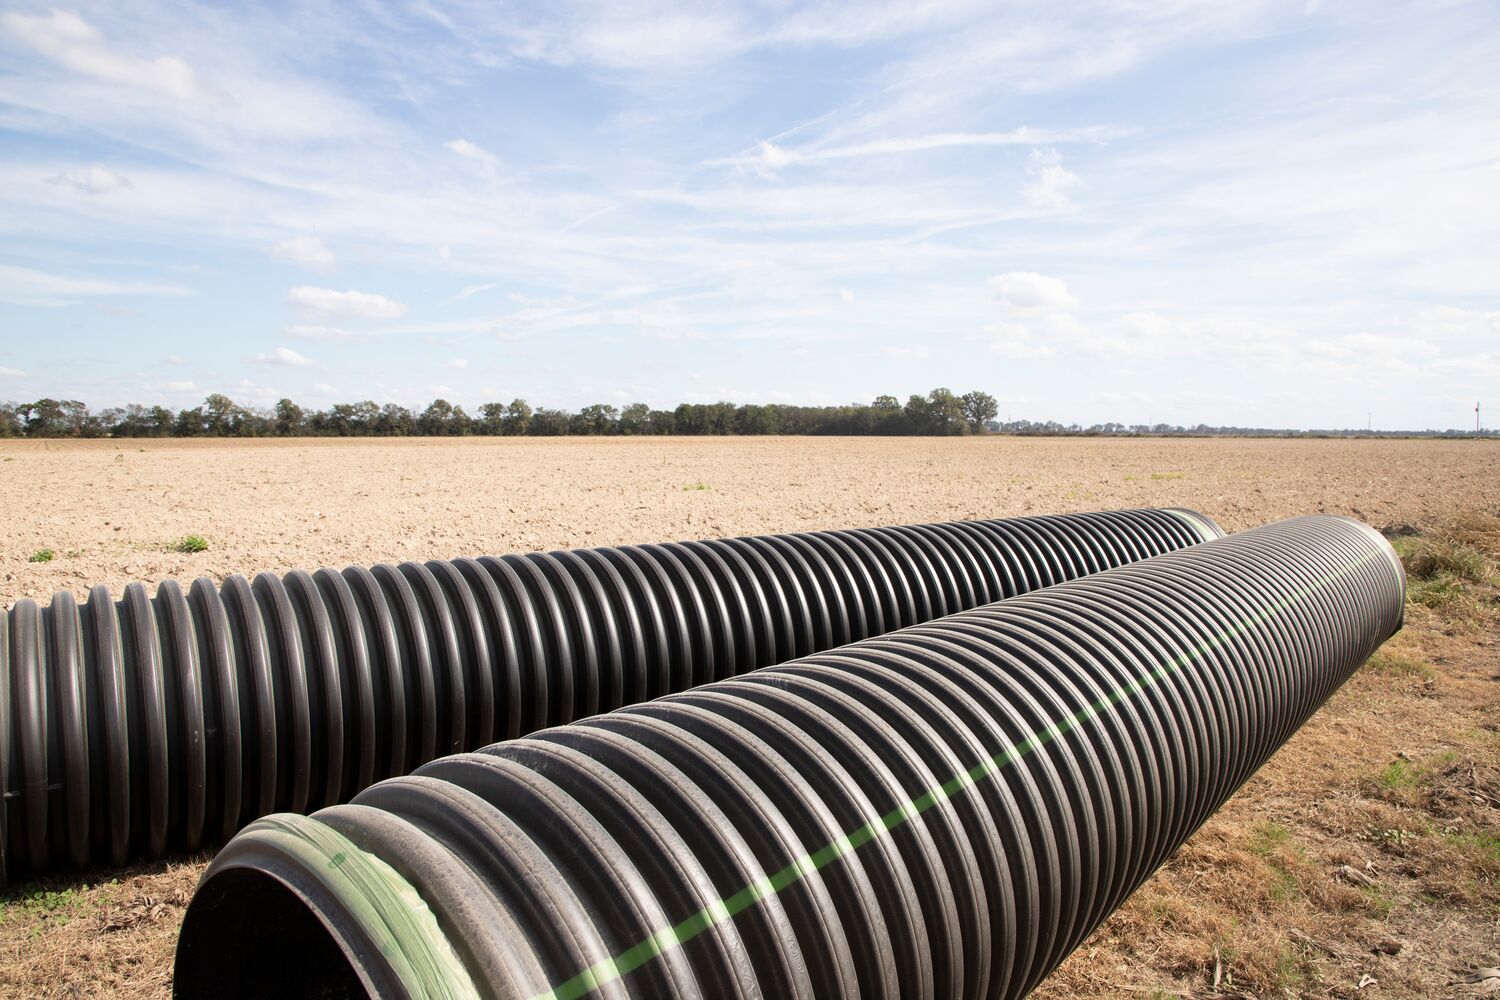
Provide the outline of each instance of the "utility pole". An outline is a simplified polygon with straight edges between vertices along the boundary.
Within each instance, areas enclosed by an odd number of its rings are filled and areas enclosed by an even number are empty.
[[[1372,412],[1367,411],[1367,433],[1370,433],[1372,430]]]
[[[1476,401],[1475,411],[1476,417],[1475,428],[1476,426],[1476,438],[1480,438],[1482,436],[1480,412],[1480,402]]]

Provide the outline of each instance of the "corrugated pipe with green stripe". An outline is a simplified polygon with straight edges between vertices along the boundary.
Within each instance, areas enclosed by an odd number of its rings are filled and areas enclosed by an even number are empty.
[[[436,761],[309,817],[276,816],[250,825],[209,866],[184,919],[176,961],[177,996],[269,996],[315,988],[320,996],[509,997],[1019,997],[1032,989],[1270,757],[1402,622],[1405,581],[1400,562],[1380,534],[1350,519],[1321,515],[1285,521],[520,739]]]

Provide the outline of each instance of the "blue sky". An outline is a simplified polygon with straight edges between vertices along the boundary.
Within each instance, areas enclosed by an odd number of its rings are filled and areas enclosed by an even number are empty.
[[[0,5],[0,400],[67,395],[95,404],[194,403],[213,390],[261,407],[286,394],[309,406],[367,398],[415,405],[440,395],[468,405],[523,396],[535,405],[716,400],[833,403],[947,387],[993,392],[1005,418],[1298,426],[1435,427],[1471,425],[1475,399],[1500,400],[1500,19],[1494,3],[969,3],[707,4],[382,2],[205,6],[148,1],[90,6]]]

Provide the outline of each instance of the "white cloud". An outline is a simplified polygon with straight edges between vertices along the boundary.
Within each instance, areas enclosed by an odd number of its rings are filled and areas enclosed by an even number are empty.
[[[495,155],[464,138],[459,138],[444,143],[444,148],[463,158],[477,162],[488,167],[493,167],[498,164],[498,159]]]
[[[880,347],[880,353],[884,356],[899,360],[913,360],[929,358],[931,354],[931,349],[925,346],[919,345],[911,347],[893,346]]]
[[[52,274],[21,267],[0,265],[0,300],[16,304],[51,307],[70,305],[85,297],[106,296],[182,296],[191,294],[189,289],[169,283],[119,281],[92,277],[76,277]]]
[[[323,341],[340,341],[350,338],[350,332],[342,328],[318,325],[310,325],[298,324],[287,327],[285,332],[292,336],[307,339]]]
[[[989,284],[996,298],[1006,305],[1019,309],[1049,309],[1062,310],[1074,308],[1079,304],[1063,280],[1035,272],[1018,272],[1003,273],[990,279]]]
[[[1500,355],[1483,354],[1475,356],[1440,360],[1433,363],[1433,368],[1460,376],[1488,378],[1500,378]]]
[[[310,388],[315,393],[324,396],[332,396],[339,391],[332,385],[325,382],[314,382]]]
[[[1303,350],[1313,357],[1338,361],[1355,362],[1352,367],[1362,370],[1376,369],[1397,374],[1415,374],[1419,369],[1417,362],[1433,361],[1441,351],[1436,345],[1414,337],[1357,333],[1330,338],[1308,340],[1303,346]]]
[[[1062,165],[1060,155],[1051,149],[1033,149],[1028,170],[1029,181],[1022,186],[1022,192],[1027,201],[1035,207],[1051,210],[1064,210],[1074,206],[1067,192],[1081,185],[1080,179]]]
[[[439,306],[446,306],[466,299],[499,286],[497,282],[490,282],[465,286],[456,294],[440,302]]]
[[[276,388],[259,385],[248,379],[241,379],[233,388],[232,393],[235,397],[266,405],[276,402],[281,394]]]
[[[841,300],[846,303],[852,303],[855,299],[855,293],[851,290],[847,288],[842,288],[839,292]]]
[[[285,347],[277,347],[272,352],[256,355],[252,360],[260,364],[272,365],[288,367],[305,367],[314,364],[313,360],[304,356],[297,352]]]
[[[0,366],[0,376],[7,377],[25,377],[26,373],[20,369],[4,366]]]
[[[315,236],[302,236],[285,240],[274,245],[270,251],[272,256],[284,260],[318,271],[324,271],[333,267],[336,262],[334,254]]]
[[[462,370],[467,369],[469,363],[466,359],[456,358],[442,363],[442,367],[458,370]]]
[[[1055,347],[1045,343],[1040,343],[1028,328],[1012,324],[997,324],[987,331],[989,335],[988,348],[991,353],[1009,360],[1040,360],[1054,357],[1056,353]]]
[[[371,319],[396,319],[405,313],[407,306],[382,295],[351,290],[339,292],[335,290],[309,286],[299,286],[288,291],[288,302],[308,310],[331,314],[351,315]]]
[[[770,174],[789,166],[845,159],[921,152],[962,147],[989,147],[1086,142],[1100,142],[1126,134],[1125,130],[1112,127],[1094,127],[1071,130],[1048,130],[1023,126],[1006,132],[952,132],[883,139],[844,145],[801,147],[789,147],[770,140],[762,141],[750,152],[707,162],[715,166],[730,165]]]
[[[199,95],[200,89],[194,70],[183,60],[172,56],[161,56],[151,59],[138,58],[111,51],[100,32],[76,13],[54,10],[46,15],[32,15],[10,12],[0,15],[0,21],[8,31],[34,49],[73,71],[105,81],[138,87],[181,99],[191,99]]]
[[[187,393],[200,391],[198,386],[194,381],[179,380],[161,383],[159,387],[163,390],[176,393]]]
[[[61,171],[44,179],[47,183],[66,186],[85,194],[94,195],[106,194],[132,186],[131,180],[102,166],[94,165],[80,171]]]
[[[1425,309],[1418,314],[1416,328],[1423,336],[1444,339],[1480,339],[1493,342],[1500,339],[1500,310],[1484,312],[1444,306]]]

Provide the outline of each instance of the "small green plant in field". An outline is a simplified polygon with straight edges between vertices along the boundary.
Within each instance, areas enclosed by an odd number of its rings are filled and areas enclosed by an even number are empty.
[[[1442,573],[1435,577],[1426,579],[1418,578],[1408,580],[1408,598],[1411,602],[1438,611],[1450,611],[1465,601],[1468,596],[1466,587],[1461,581],[1446,573]]]
[[[47,883],[33,883],[29,886],[22,886],[0,898],[0,925],[13,920],[33,920],[39,923],[32,930],[32,937],[39,936],[46,925],[61,925],[87,913],[98,905],[99,899],[90,894],[90,886],[86,884],[55,890],[44,887]],[[118,880],[111,880],[101,886],[107,890],[119,885]]]
[[[1366,665],[1366,669],[1381,676],[1407,678],[1422,680],[1432,679],[1435,675],[1433,668],[1423,661],[1397,653],[1380,651],[1370,658]]]
[[[1479,611],[1483,603],[1483,587],[1500,582],[1494,563],[1481,546],[1490,536],[1487,525],[1476,522],[1466,528],[1452,530],[1458,537],[1409,535],[1391,539],[1408,576],[1408,601],[1450,615]],[[1470,592],[1476,586],[1480,592]]]
[[[56,556],[55,550],[48,548],[43,548],[31,554],[28,558],[28,562],[35,563],[44,563],[52,561]]]
[[[1500,833],[1482,831],[1475,833],[1454,833],[1445,836],[1455,846],[1473,855],[1480,866],[1500,873]]]
[[[1419,779],[1418,772],[1409,761],[1399,758],[1390,763],[1381,773],[1379,780],[1382,787],[1391,791],[1405,791],[1415,787]]]
[[[1127,474],[1123,477],[1125,481],[1136,481],[1140,478],[1134,474]]]
[[[171,544],[171,550],[182,553],[197,553],[205,551],[209,548],[207,540],[201,535],[192,534],[182,537]]]
[[[1291,838],[1291,831],[1283,824],[1273,821],[1269,821],[1258,826],[1252,835],[1248,849],[1253,853],[1263,857],[1270,854],[1275,850],[1287,844]]]
[[[1279,952],[1275,966],[1275,981],[1289,995],[1296,993],[1296,988],[1305,981],[1306,960],[1297,947],[1286,946]]]
[[[683,491],[707,491],[713,489],[710,485],[700,482],[692,484],[686,485],[683,487]]]
[[[1186,478],[1186,473],[1181,471],[1173,471],[1169,472],[1164,472],[1160,473],[1156,472],[1151,473],[1151,480],[1178,480]]]
[[[1448,542],[1429,542],[1409,547],[1407,553],[1403,554],[1403,562],[1409,575],[1422,580],[1431,580],[1446,576],[1473,583],[1485,583],[1491,575],[1483,553],[1467,545]]]

